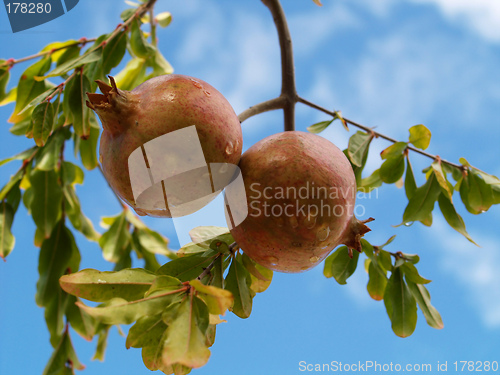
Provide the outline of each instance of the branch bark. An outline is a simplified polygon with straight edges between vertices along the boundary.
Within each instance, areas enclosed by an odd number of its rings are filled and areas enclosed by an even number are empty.
[[[295,75],[293,55],[292,41],[285,15],[279,0],[262,0],[263,4],[269,9],[273,17],[278,34],[281,54],[282,88],[280,98],[282,102],[280,107],[284,112],[284,131],[295,131],[295,105],[297,101],[297,93],[295,83]],[[278,109],[276,108],[271,108],[265,110]]]

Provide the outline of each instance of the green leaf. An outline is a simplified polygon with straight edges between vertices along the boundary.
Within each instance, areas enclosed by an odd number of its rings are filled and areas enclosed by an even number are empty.
[[[69,110],[71,111],[74,131],[80,138],[87,139],[90,135],[90,121],[89,119],[92,115],[90,110],[86,105],[86,93],[91,91],[89,79],[82,73],[79,73],[73,79],[73,84],[71,85],[67,94],[69,96],[68,101]]]
[[[136,20],[132,21],[131,25],[130,46],[135,56],[138,57],[145,58],[154,54],[155,53],[155,49],[152,45],[148,43],[140,27],[139,22],[136,18]]]
[[[48,138],[52,131],[53,126],[54,114],[54,110],[51,102],[45,102],[36,106],[34,110],[32,115],[33,127],[33,136],[38,147],[43,147],[46,143]]]
[[[67,62],[75,59],[80,55],[81,47],[77,45],[72,46],[65,49],[51,54],[51,55],[53,62],[56,62],[56,67],[58,67]],[[77,41],[72,41],[73,43]]]
[[[148,79],[159,76],[173,73],[173,68],[170,64],[161,53],[158,49],[155,49],[153,55],[148,58],[148,64],[153,68],[153,72],[146,78]]]
[[[250,273],[246,269],[235,257],[232,262],[225,280],[225,289],[230,291],[232,293],[234,300],[234,304],[230,310],[239,317],[244,319],[250,316],[252,309],[252,300],[253,296],[250,288],[252,282]]]
[[[199,299],[192,296],[185,298],[178,308],[176,317],[169,325],[165,333],[166,338],[162,352],[162,361],[164,365],[170,366],[176,364],[196,368],[204,366],[207,362],[210,356],[210,352],[206,344],[205,334],[208,324],[208,311],[206,305]],[[205,324],[200,324],[200,322],[205,322]]]
[[[429,129],[420,123],[419,125],[412,126],[409,130],[410,134],[409,138],[409,142],[413,144],[416,147],[425,150],[429,146],[431,137],[431,133]]]
[[[349,254],[349,249],[345,246],[341,246],[332,254],[327,257],[325,261],[324,268],[323,272],[325,277],[329,278],[334,277],[337,282],[342,285],[346,284],[346,280],[353,274],[357,267],[359,257],[359,253],[356,251],[354,251],[351,258]]]
[[[92,360],[95,360],[104,361],[104,357],[106,349],[109,330],[111,326],[100,323],[99,324],[98,322],[96,332],[97,330],[98,340],[96,350]]]
[[[63,334],[59,343],[55,349],[46,366],[42,375],[65,375],[74,373],[73,369],[82,370],[86,367],[82,364],[81,364],[75,352],[67,328]]]
[[[116,272],[106,272],[90,269],[86,269],[81,271],[67,275],[62,276],[59,281],[60,287],[68,293],[91,301],[100,302],[104,302],[116,297],[129,301],[133,301],[143,298],[145,294],[154,282],[156,275],[148,271],[141,269],[126,269]]]
[[[62,336],[64,328],[65,323],[64,318],[64,314],[66,310],[68,303],[68,295],[63,291],[59,287],[53,291],[52,298],[48,302],[45,308],[45,312],[44,312],[46,324],[50,335],[50,342],[53,347],[57,346]]]
[[[50,87],[42,93],[36,97],[28,103],[23,111],[24,114],[28,107],[34,107],[40,104],[45,101],[49,102],[51,100],[46,100],[50,97],[60,88],[57,86],[53,86],[55,87]]]
[[[199,280],[196,279],[189,282],[192,287],[197,291],[197,296],[203,300],[207,306],[210,314],[219,315],[224,315],[226,311],[233,305],[234,299],[230,291],[220,288],[213,286],[206,285],[202,284]]]
[[[273,271],[266,268],[258,264],[254,261],[247,255],[243,252],[242,258],[242,262],[245,267],[249,272],[251,276],[252,281],[251,288],[254,292],[259,293],[264,291],[268,288],[271,283],[273,275]]]
[[[333,118],[332,120],[324,121],[316,123],[308,127],[307,129],[310,133],[317,134],[321,132],[327,128],[333,121]]]
[[[53,69],[50,73],[42,78],[45,79],[62,75],[70,71],[71,70],[90,63],[100,60],[103,53],[102,48],[98,48],[94,50],[87,50],[84,54],[70,60],[69,60]]]
[[[0,162],[0,166],[1,166],[15,160],[25,160],[29,158],[30,160],[38,151],[38,147],[32,147],[19,153],[13,156],[6,159],[1,160]]]
[[[37,82],[34,77],[43,75],[50,69],[51,61],[51,57],[46,56],[26,69],[21,76],[18,83],[16,103],[13,115],[10,117],[9,122],[16,123],[24,118],[18,114],[35,98],[47,90],[46,82]]]
[[[157,14],[155,18],[159,25],[164,28],[168,26],[171,23],[172,19],[172,14],[169,12],[163,12],[161,13]]]
[[[403,223],[408,224],[419,220],[425,224],[426,221],[432,213],[436,201],[441,191],[440,185],[438,183],[434,173],[431,174],[425,184],[420,187],[415,191],[406,208],[403,215]]]
[[[95,230],[93,225],[91,221],[85,216],[81,210],[81,207],[79,199],[75,191],[75,188],[71,185],[67,185],[63,187],[63,191],[65,202],[66,213],[71,223],[74,228],[85,236],[88,240],[96,242],[100,239],[100,234]]]
[[[65,138],[63,132],[57,132],[51,137],[49,139],[45,147],[39,151],[39,155],[37,155],[37,162],[35,168],[39,170],[45,171],[49,171],[55,169],[59,163],[61,151]]]
[[[361,183],[358,187],[358,191],[365,192],[363,193],[368,193],[377,188],[381,186],[383,182],[382,181],[380,175],[380,171],[381,170],[377,169],[368,177],[361,179]]]
[[[387,159],[402,155],[407,148],[408,146],[409,145],[405,142],[396,142],[382,151],[380,155],[383,160],[387,160]]]
[[[128,301],[122,298],[113,298],[102,305],[98,307],[92,307],[86,306],[79,302],[75,304],[99,321],[108,324],[129,324],[144,316],[159,314],[167,306],[171,303],[181,298],[181,293],[187,289],[185,287],[180,289],[166,288],[162,290],[158,290],[144,298],[133,301]]]
[[[160,234],[146,227],[147,228],[136,228],[135,232],[138,241],[142,248],[151,253],[156,254],[162,255],[170,258],[174,258],[174,253],[168,249],[168,239],[165,238]]]
[[[439,313],[431,304],[430,299],[431,301],[430,295],[428,291],[424,285],[416,284],[408,280],[407,281],[408,287],[415,299],[424,315],[429,326],[438,329],[442,329],[444,326],[442,319]]]
[[[68,299],[66,310],[66,315],[68,322],[75,331],[82,337],[89,342],[93,338],[96,333],[97,327],[98,325],[94,318],[92,317],[83,310],[79,308],[75,303],[80,300],[74,296],[70,295]]]
[[[134,15],[134,13],[138,10],[135,8],[127,8],[129,9],[125,9],[120,15],[120,18],[124,21],[128,20],[130,17]]]
[[[147,67],[145,59],[140,58],[133,58],[127,62],[127,65],[114,77],[117,85],[120,89],[129,91],[133,89],[145,80],[146,71]]]
[[[98,166],[97,151],[97,145],[100,133],[100,130],[92,126],[92,122],[94,122],[95,118],[94,114],[91,114],[90,121],[90,136],[86,139],[79,139],[78,148],[83,166],[88,170],[92,170]]]
[[[118,34],[105,45],[102,56],[102,70],[104,75],[106,75],[115,67],[119,65],[125,55],[127,43],[127,32],[122,32]]]
[[[143,348],[158,343],[168,326],[163,322],[161,314],[153,316],[145,316],[140,318],[129,330],[126,342],[126,348],[129,349],[130,347],[139,348]]]
[[[6,88],[10,77],[10,72],[9,67],[5,66],[4,66],[0,68],[0,102],[6,98],[7,96]],[[0,64],[3,64],[1,63],[5,61],[4,60],[0,60]]]
[[[107,232],[102,235],[99,240],[99,244],[103,251],[103,257],[108,261],[116,263],[120,260],[131,240],[131,235],[128,228],[129,224],[126,219],[125,212],[122,212],[113,223]]]
[[[404,262],[401,267],[402,268],[402,272],[404,272],[406,280],[409,281],[419,284],[427,284],[431,282],[431,280],[426,279],[422,277],[419,273],[417,269],[412,263],[408,262]]]
[[[438,199],[438,203],[441,211],[444,217],[450,226],[458,232],[464,236],[471,242],[477,246],[479,246],[470,236],[467,232],[465,224],[461,216],[457,213],[453,204],[445,194],[441,193]]]
[[[3,260],[9,255],[14,248],[15,244],[15,239],[11,231],[12,225],[14,218],[14,210],[12,206],[4,200],[0,202],[0,256]]]
[[[405,190],[406,195],[409,201],[414,195],[417,188],[416,182],[414,176],[414,175],[410,161],[408,156],[407,155],[406,160],[407,164],[405,180],[404,184]]]
[[[6,95],[1,101],[0,99],[0,106],[4,106],[11,103],[15,102],[17,97],[17,87],[13,87]]]
[[[30,176],[30,181],[32,188],[33,199],[31,203],[31,211],[34,222],[46,238],[50,236],[61,215],[62,190],[58,182],[58,175],[54,170],[48,171],[34,170]]]
[[[83,184],[84,178],[84,172],[79,166],[67,161],[63,161],[62,166],[62,174],[64,185],[69,186],[73,186],[76,184]]]
[[[452,200],[453,190],[448,181],[446,175],[443,171],[443,169],[440,161],[434,161],[431,165],[431,166],[434,171],[435,176],[443,192],[448,198],[451,202]]]
[[[384,296],[384,301],[387,311],[392,323],[392,328],[395,334],[400,337],[408,337],[414,332],[417,320],[417,314],[416,301],[403,279],[403,274],[400,268],[395,268],[388,282]]]
[[[348,151],[350,161],[356,166],[361,167],[366,156],[368,152],[370,144],[374,135],[359,131],[349,138]]]
[[[375,300],[379,301],[383,300],[386,287],[387,283],[387,279],[386,272],[382,270],[378,267],[378,264],[374,264],[374,262],[370,262],[368,269],[369,280],[367,286],[367,290],[371,298]]]
[[[469,173],[463,177],[460,187],[460,196],[467,210],[473,214],[479,214],[488,210],[495,201],[493,193],[492,186],[488,184],[480,177],[474,173]]]
[[[385,183],[391,184],[396,182],[401,179],[404,173],[405,165],[405,158],[403,154],[396,156],[392,156],[386,159],[379,169],[380,179]]]
[[[59,278],[69,271],[78,269],[80,258],[79,252],[72,234],[65,226],[62,219],[54,229],[50,237],[43,242],[40,251],[38,269],[40,277],[37,283],[36,302],[39,306],[47,306],[54,297],[54,292],[59,289]]]
[[[159,275],[168,275],[173,276],[178,278],[182,281],[189,281],[199,276],[203,271],[213,260],[216,255],[210,257],[206,257],[199,255],[194,255],[189,257],[184,257],[172,260],[168,262],[158,269],[156,273]]]

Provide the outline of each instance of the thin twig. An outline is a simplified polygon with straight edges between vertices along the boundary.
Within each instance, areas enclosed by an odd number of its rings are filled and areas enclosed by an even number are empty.
[[[353,121],[348,119],[344,117],[344,120],[348,123],[352,125],[369,133],[373,133],[376,137],[384,139],[394,143],[399,142],[395,139],[378,132],[374,131],[373,129]],[[434,160],[440,159],[441,162],[449,165],[458,169],[463,170],[464,166],[454,163],[448,161],[440,158],[436,155],[431,154],[416,148],[412,146],[407,146],[407,149],[425,156],[430,158]],[[306,105],[330,115],[335,117],[335,113],[316,104],[304,99],[299,96],[298,101]]]
[[[285,15],[279,0],[262,0],[263,4],[269,9],[273,17],[276,28],[278,33],[281,55],[282,85],[281,95],[282,101],[282,106],[284,113],[284,131],[295,131],[295,105],[297,101],[297,93],[295,83],[295,76],[293,54],[292,41]]]
[[[49,55],[58,51],[72,47],[80,44],[83,46],[88,43],[93,42],[98,38],[93,38],[87,39],[82,37],[81,39],[73,43],[57,48],[45,51],[35,54],[23,58],[17,59],[11,59],[7,60],[2,64],[0,64],[0,67],[4,65],[12,66],[16,64],[20,63],[34,59],[48,55]]]
[[[213,260],[203,271],[196,279],[201,281],[201,280],[210,273],[211,269],[214,267],[215,263],[222,255],[222,253],[218,253]]]

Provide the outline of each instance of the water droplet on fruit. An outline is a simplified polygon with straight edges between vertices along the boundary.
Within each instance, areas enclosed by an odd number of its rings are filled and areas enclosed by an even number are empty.
[[[276,265],[279,259],[277,257],[273,256],[267,256],[263,258],[265,259],[264,260],[270,264],[272,265]]]
[[[233,142],[230,142],[226,145],[225,152],[227,155],[231,155],[234,151],[234,147],[232,143]]]
[[[296,217],[294,216],[290,216],[289,218],[289,222],[292,228],[297,228],[299,224],[298,225],[298,221]]]
[[[193,79],[191,79],[192,82],[194,86],[200,89],[202,88],[202,87],[201,83]]]
[[[279,227],[283,227],[284,223],[284,221],[282,217],[279,216],[275,218],[276,224]]]
[[[205,90],[204,89],[204,94],[209,97],[211,96],[211,93],[209,91]]]
[[[135,213],[136,211],[137,215],[142,216],[146,216],[147,214],[146,212],[139,208],[135,208]]]
[[[320,258],[317,256],[311,256],[309,259],[310,262],[313,263],[317,262]]]
[[[99,156],[99,163],[102,164],[103,162],[103,158],[101,153]]]
[[[324,228],[319,229],[316,235],[318,240],[321,242],[326,240],[329,236],[330,232],[330,228],[328,227]]]
[[[305,227],[308,229],[312,229],[316,224],[317,217],[309,214],[305,219],[304,222]]]

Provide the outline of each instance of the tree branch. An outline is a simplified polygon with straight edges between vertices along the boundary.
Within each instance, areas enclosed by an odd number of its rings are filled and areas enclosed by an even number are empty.
[[[344,117],[344,121],[354,126],[367,132],[375,135],[376,137],[384,139],[394,143],[399,142],[395,139],[378,132],[374,131],[373,129],[353,121],[348,119]],[[318,110],[332,116],[336,116],[334,112],[324,108],[301,97],[298,97],[298,101],[310,107]],[[430,158],[434,160],[438,160],[439,156],[428,153],[422,150],[416,148],[412,146],[407,146],[407,150],[408,149],[415,152]],[[454,163],[448,161],[443,159],[440,159],[442,163],[444,163],[456,168],[463,170],[464,166]]]
[[[269,9],[273,17],[276,28],[278,33],[281,55],[282,84],[282,88],[280,97],[282,101],[281,106],[284,112],[284,131],[295,131],[295,105],[297,101],[297,95],[295,83],[295,75],[293,55],[292,41],[284,12],[279,1],[280,0],[262,0],[263,4]],[[267,110],[276,109],[277,108],[271,108]]]
[[[257,115],[261,113],[273,110],[280,109],[284,108],[285,102],[285,98],[281,96],[276,98],[260,103],[251,107],[239,114],[238,119],[242,122],[253,116]]]

